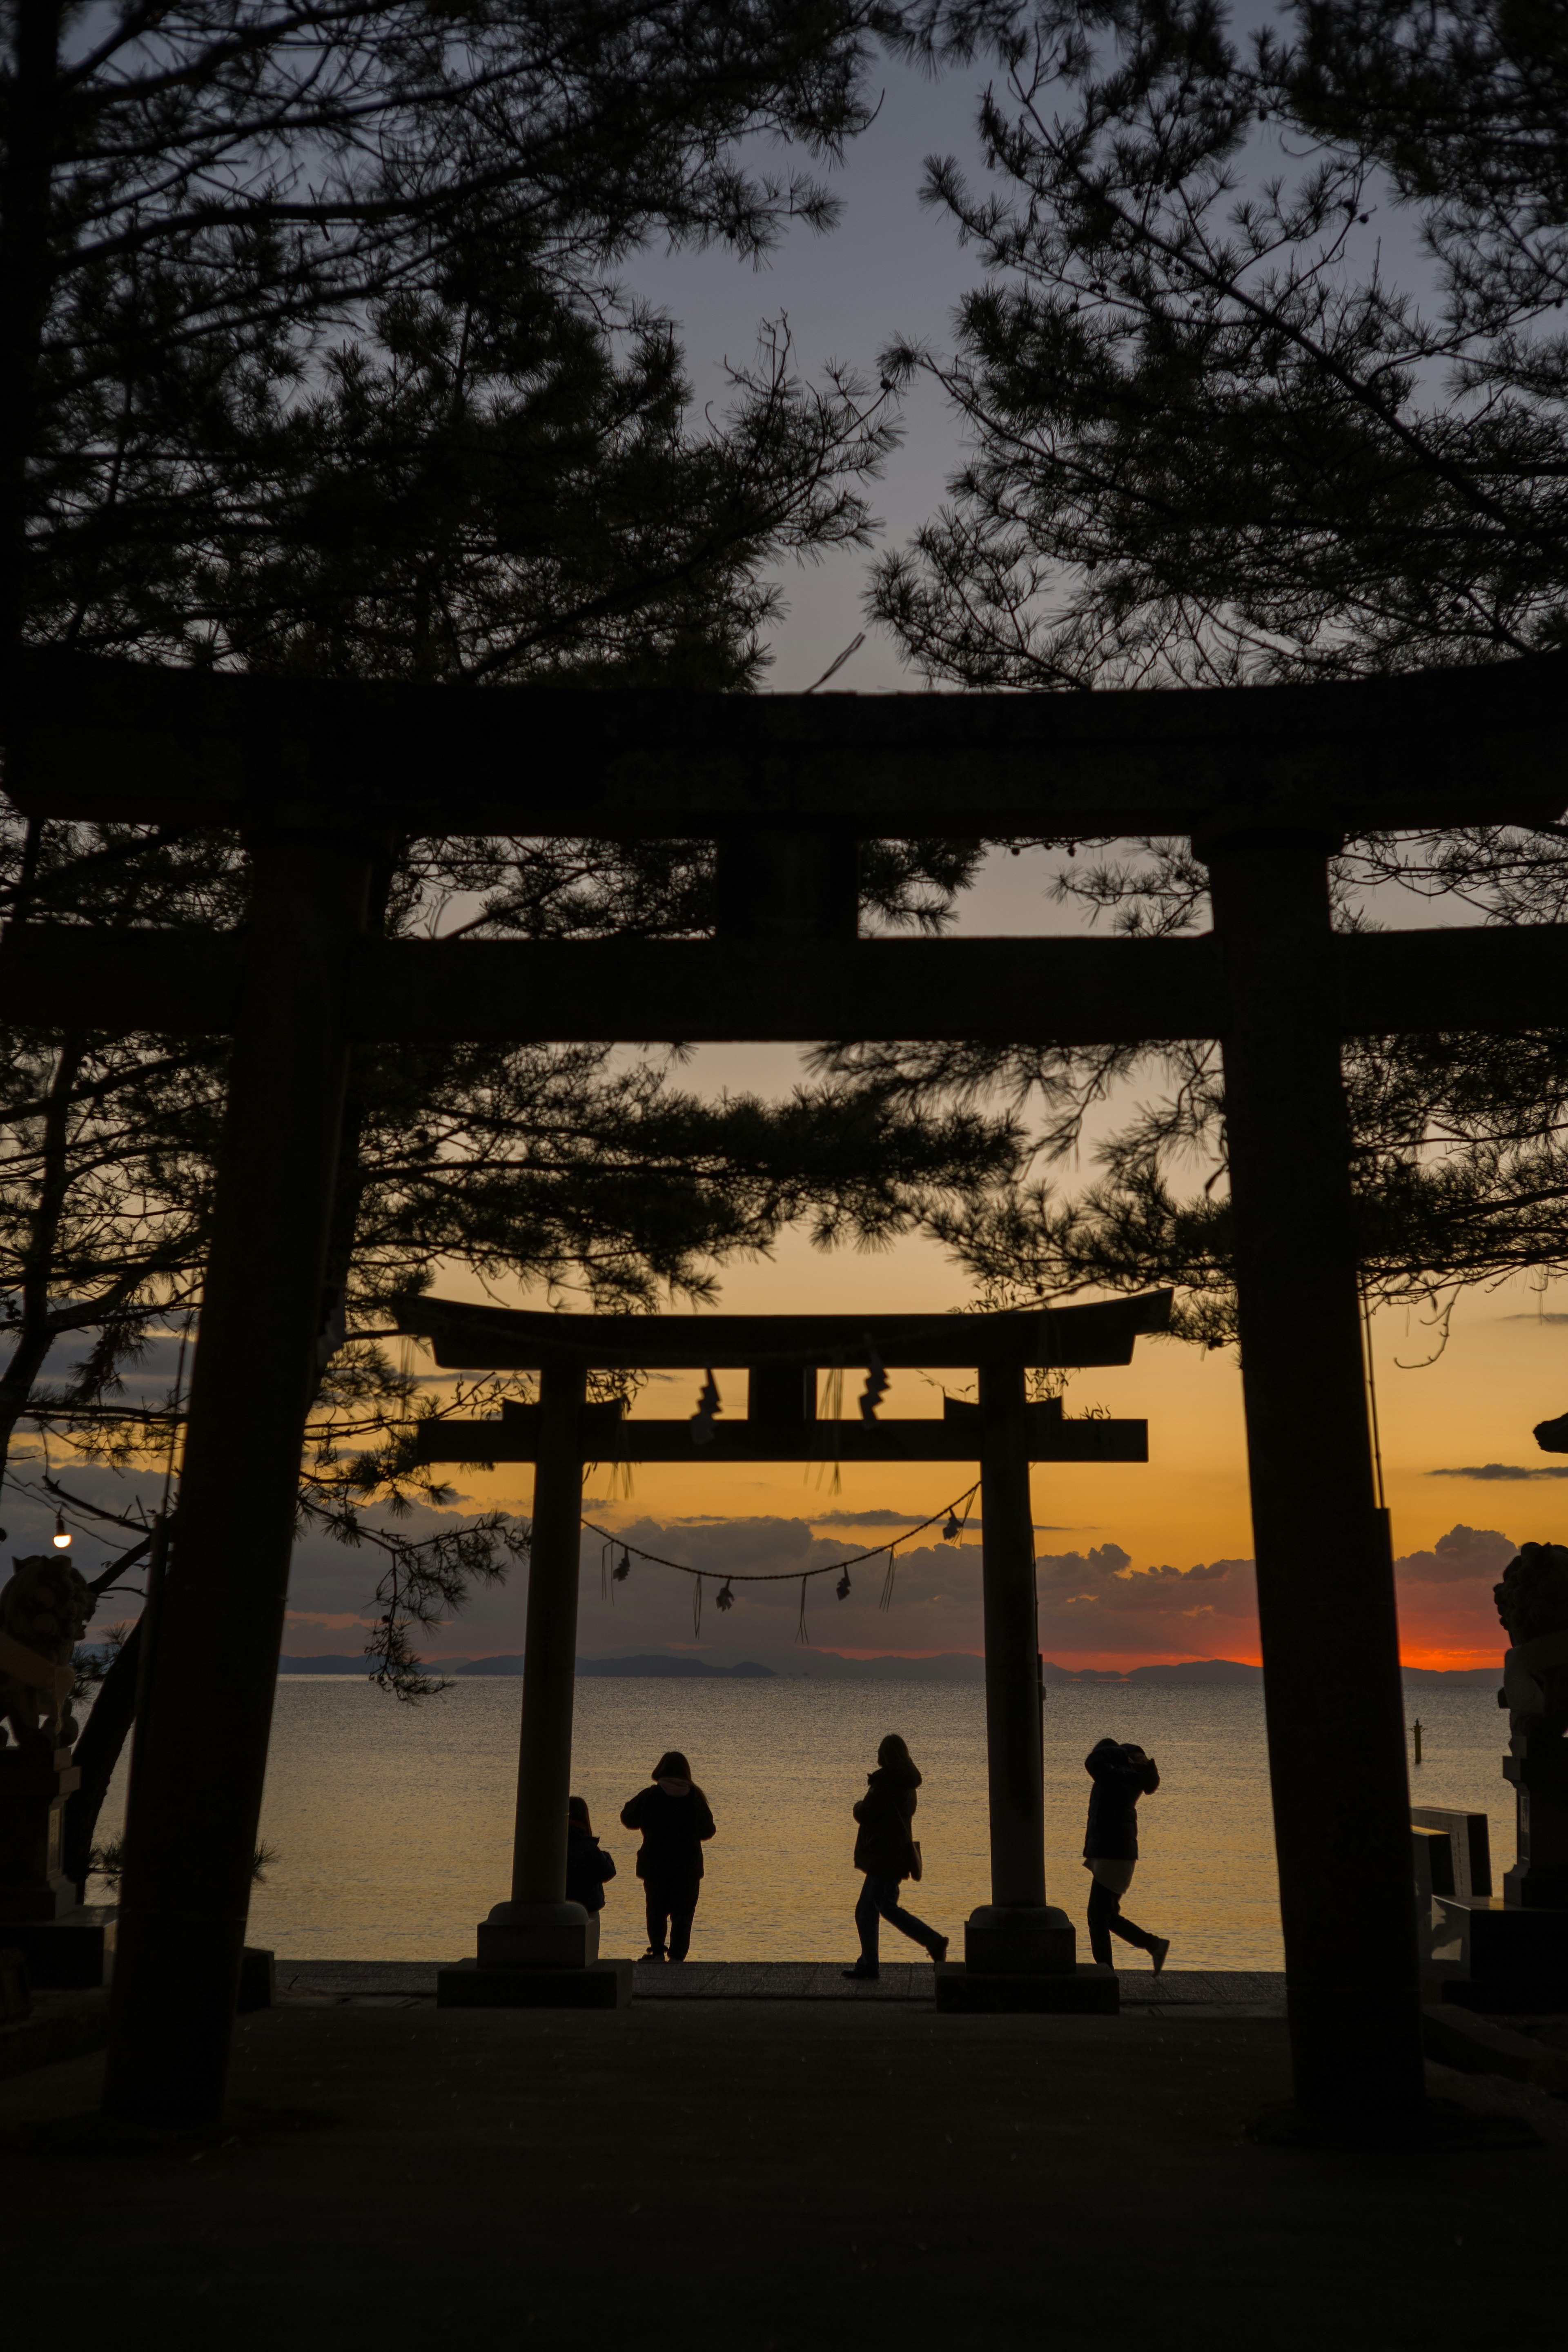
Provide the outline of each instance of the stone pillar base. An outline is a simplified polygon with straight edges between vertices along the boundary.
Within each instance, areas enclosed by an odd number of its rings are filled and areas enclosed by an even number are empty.
[[[274,1953],[268,1948],[245,1947],[242,1950],[237,2008],[241,2013],[269,2008],[275,2004],[276,1983]]]
[[[1084,1964],[1068,1974],[976,1972],[959,1963],[939,1962],[935,1967],[937,2011],[948,2013],[1060,2013],[1114,2015],[1120,2012],[1120,1987],[1116,1973]]]
[[[508,1902],[496,1906],[478,1929],[478,1964],[481,1969],[584,1969],[596,1960],[599,1942],[599,1917],[574,1902],[545,1903]]]
[[[965,1923],[963,1932],[964,1967],[971,1975],[1030,1975],[1071,1977],[1077,1966],[1076,1929],[1068,1913],[1053,1906],[979,1906]]]
[[[614,1958],[577,1967],[552,1968],[535,1965],[489,1967],[472,1960],[439,1969],[437,1973],[437,2008],[483,2008],[513,2007],[572,2009],[622,2009],[632,2000],[634,1962]]]

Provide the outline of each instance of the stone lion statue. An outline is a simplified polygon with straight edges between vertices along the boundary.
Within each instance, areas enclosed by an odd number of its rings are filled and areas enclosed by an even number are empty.
[[[14,1560],[12,1576],[0,1589],[0,1710],[19,1743],[45,1737],[53,1748],[70,1744],[80,1728],[69,1706],[76,1678],[73,1657],[92,1612],[92,1596],[84,1579],[68,1561],[58,1556],[38,1555]],[[0,1744],[7,1738],[0,1722]]]
[[[1520,1733],[1559,1716],[1568,1720],[1568,1546],[1526,1542],[1493,1590],[1499,1615],[1511,1644],[1505,1656],[1502,1703],[1508,1706],[1518,1753]]]

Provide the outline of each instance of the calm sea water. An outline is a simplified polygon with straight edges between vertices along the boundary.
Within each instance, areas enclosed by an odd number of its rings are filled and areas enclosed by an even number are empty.
[[[901,1732],[925,1776],[917,1823],[926,1869],[911,1906],[945,1934],[987,1896],[983,1692],[972,1686],[834,1684],[783,1679],[742,1685],[590,1679],[577,1683],[574,1786],[619,1869],[605,1912],[604,1951],[630,1956],[644,1946],[633,1833],[620,1828],[617,1813],[667,1746],[686,1750],[718,1818],[693,1939],[693,1958],[754,1960],[853,1958],[852,1806],[884,1732]],[[472,1951],[474,1925],[508,1890],[521,1681],[471,1677],[421,1708],[399,1706],[355,1677],[283,1677],[279,1680],[262,1832],[279,1855],[253,1900],[250,1937],[285,1957],[452,1959]],[[1127,1913],[1173,1941],[1173,1967],[1277,1969],[1281,1961],[1260,1692],[1053,1689],[1047,1711],[1047,1873],[1050,1895],[1081,1921],[1089,1882],[1079,1859],[1089,1785],[1081,1760],[1096,1738],[1137,1738],[1156,1757],[1163,1787],[1141,1805],[1142,1854]],[[1511,1792],[1500,1778],[1504,1723],[1491,1689],[1409,1693],[1406,1719],[1422,1718],[1426,1762],[1411,1777],[1417,1801],[1489,1811],[1496,1872],[1513,1861]],[[919,1956],[888,1930],[888,1958]],[[118,1822],[119,1787],[104,1812],[105,1830]]]

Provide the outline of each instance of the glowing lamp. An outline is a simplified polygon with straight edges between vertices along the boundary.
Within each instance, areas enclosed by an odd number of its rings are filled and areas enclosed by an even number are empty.
[[[65,1525],[62,1514],[58,1511],[56,1528],[52,1540],[55,1548],[63,1550],[70,1546],[72,1538]]]

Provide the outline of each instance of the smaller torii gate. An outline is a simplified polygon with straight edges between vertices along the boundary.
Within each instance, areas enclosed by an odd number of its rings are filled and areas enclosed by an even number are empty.
[[[400,1328],[430,1340],[438,1366],[538,1372],[539,1403],[504,1406],[500,1420],[428,1423],[418,1434],[425,1462],[536,1465],[511,1894],[479,1928],[479,1967],[442,1971],[442,1999],[469,2004],[616,2005],[630,1994],[626,1966],[590,1969],[588,1915],[565,1897],[584,1472],[587,1463],[979,1461],[992,1901],[965,1923],[965,1970],[992,1980],[973,1990],[986,2006],[1113,2007],[1114,1979],[1078,1977],[1072,1922],[1047,1902],[1035,1556],[1030,1477],[1032,1462],[1146,1462],[1146,1421],[1067,1417],[1059,1400],[1028,1401],[1027,1371],[1126,1365],[1138,1337],[1167,1328],[1173,1294],[1163,1291],[1123,1300],[987,1315],[567,1317],[418,1297],[401,1302]],[[746,1417],[713,1422],[710,1443],[697,1443],[691,1420],[626,1419],[620,1405],[587,1402],[589,1370],[711,1369],[748,1372]],[[872,1366],[977,1370],[977,1402],[947,1399],[942,1419],[817,1419],[818,1371]],[[938,1987],[951,2005],[972,2005],[956,1978]],[[998,1978],[1020,1979],[1010,2000]]]

